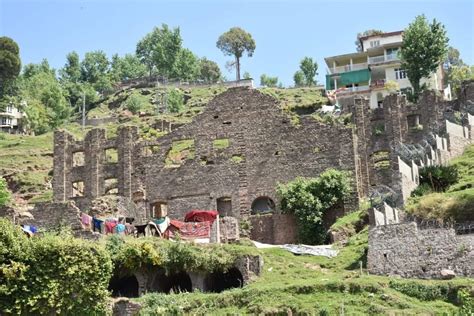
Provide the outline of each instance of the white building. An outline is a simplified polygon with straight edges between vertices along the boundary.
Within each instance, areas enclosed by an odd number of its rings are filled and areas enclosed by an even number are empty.
[[[381,106],[383,98],[390,93],[388,82],[393,82],[397,89],[403,91],[412,88],[405,71],[401,66],[399,55],[399,51],[402,45],[402,41],[403,31],[398,31],[377,35],[373,35],[360,38],[362,48],[361,52],[352,53],[325,58],[328,69],[328,73],[326,76],[326,90],[336,90],[336,99],[340,99],[353,96],[355,94],[364,95],[370,98],[370,108],[376,108]],[[428,78],[423,78],[421,84],[426,83],[430,89],[443,90],[442,81],[443,71],[441,63],[437,71]]]
[[[7,105],[4,111],[0,111],[0,132],[15,133],[20,132],[21,123],[21,119],[25,117],[25,114],[12,104]]]

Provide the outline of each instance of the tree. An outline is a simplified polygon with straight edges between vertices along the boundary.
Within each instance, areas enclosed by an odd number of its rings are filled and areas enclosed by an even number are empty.
[[[183,80],[194,80],[198,77],[199,73],[199,60],[194,53],[193,53],[188,49],[181,49],[177,56],[173,69],[170,76],[174,79]]]
[[[296,80],[298,80],[298,85],[300,86],[304,85],[305,86],[311,86],[316,85],[316,81],[315,77],[319,74],[317,73],[318,67],[317,61],[313,61],[313,59],[309,57],[305,57],[301,60],[300,65],[300,72],[295,73],[294,77],[295,83],[296,85]]]
[[[6,180],[4,178],[0,178],[0,207],[5,206],[10,200],[10,194]]]
[[[76,51],[73,51],[67,55],[66,58],[67,59],[66,63],[62,69],[60,69],[59,73],[62,81],[76,82],[80,81],[81,77],[81,66],[79,56]]]
[[[200,65],[199,79],[203,80],[205,82],[211,83],[215,83],[219,81],[221,78],[221,72],[219,67],[217,63],[213,61],[209,60],[204,57],[199,61]]]
[[[19,49],[18,45],[15,41],[8,37],[0,37],[0,98],[6,92],[9,84],[17,78],[20,73],[21,69],[21,62],[19,54]]]
[[[454,66],[450,67],[450,68],[447,75],[447,82],[451,84],[452,93],[456,96],[461,86],[462,81],[468,80],[470,79],[474,79],[474,67],[470,67],[465,65],[460,65],[462,66]]]
[[[27,79],[32,77],[40,73],[48,73],[55,77],[56,73],[55,68],[51,68],[47,59],[43,59],[39,64],[35,64],[31,63],[24,66],[22,76],[23,79]]]
[[[90,83],[98,93],[103,93],[111,89],[111,83],[109,75],[109,68],[110,64],[108,59],[106,55],[103,51],[99,50],[97,51],[87,52],[81,64],[81,80]]]
[[[244,72],[243,77],[243,79],[252,79],[252,77],[250,73],[248,72]]]
[[[145,76],[147,72],[147,68],[140,60],[136,55],[132,54],[127,54],[122,57],[120,57],[116,54],[112,56],[111,65],[111,78],[113,82],[120,82],[125,80],[139,78]]]
[[[169,112],[174,113],[178,113],[182,111],[184,107],[184,96],[183,92],[179,89],[175,88],[177,89],[169,89],[167,92],[167,108]]]
[[[416,17],[404,32],[401,53],[402,66],[406,71],[410,82],[413,88],[413,96],[416,101],[421,90],[420,82],[423,77],[427,77],[432,73],[436,71],[442,61],[443,62],[447,53],[447,48],[448,40],[444,26],[435,19],[430,25],[425,16],[421,15]]]
[[[361,52],[363,49],[362,44],[360,40],[360,38],[368,36],[377,35],[383,34],[384,32],[380,30],[374,29],[370,29],[358,34],[355,42],[357,52]]]
[[[305,85],[305,78],[304,74],[301,70],[297,70],[299,71],[296,71],[293,77],[295,85],[295,87],[301,87]]]
[[[143,64],[147,66],[150,77],[155,69],[161,75],[169,76],[174,68],[175,62],[181,50],[182,39],[181,37],[179,28],[170,29],[167,24],[162,24],[161,28],[156,27],[141,40],[137,44],[136,53]]]
[[[278,83],[278,77],[271,77],[264,74],[262,74],[260,78],[260,84],[261,86],[272,87],[277,87]]]
[[[449,46],[444,64],[445,69],[448,69],[454,66],[462,66],[466,65],[460,57],[460,51],[455,48],[451,46]]]
[[[255,42],[250,33],[238,27],[233,27],[227,32],[221,35],[217,41],[216,46],[226,55],[235,57],[236,75],[236,80],[239,81],[240,79],[240,59],[243,55],[244,52],[247,52],[248,58],[252,56],[256,47]]]

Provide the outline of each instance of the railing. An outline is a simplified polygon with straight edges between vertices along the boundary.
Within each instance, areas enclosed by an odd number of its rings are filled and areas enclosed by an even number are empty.
[[[379,80],[374,80],[372,81],[370,86],[373,88],[383,88],[385,85],[385,79],[377,79]]]
[[[371,57],[369,57],[368,62],[369,64],[373,64],[386,62],[390,61],[399,60],[399,58],[397,54],[390,54],[386,55],[383,55]]]
[[[329,68],[330,75],[331,74],[333,74],[347,72],[358,70],[366,69],[368,68],[368,64],[366,63],[358,63],[360,64],[355,64],[342,66],[334,67]]]
[[[365,86],[359,86],[346,88],[342,88],[342,89],[338,91],[338,94],[342,94],[355,92],[359,92],[366,91],[370,90],[370,87],[367,85],[363,85]]]

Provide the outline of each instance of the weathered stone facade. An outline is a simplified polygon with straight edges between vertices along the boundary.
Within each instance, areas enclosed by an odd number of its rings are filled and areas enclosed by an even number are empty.
[[[474,277],[474,234],[456,235],[455,230],[451,228],[419,228],[415,222],[398,224],[377,226],[369,230],[368,270],[373,274],[388,275],[398,275],[404,277],[429,278],[442,278],[441,270],[452,270],[457,276]]]
[[[53,188],[55,201],[59,202],[73,199],[81,209],[86,209],[92,200],[115,188],[119,195],[133,199],[134,194],[141,194],[147,203],[163,202],[167,204],[169,216],[181,219],[187,211],[194,209],[218,209],[225,216],[239,217],[251,215],[252,203],[262,197],[268,198],[278,206],[278,199],[275,192],[276,184],[290,181],[299,176],[317,176],[328,168],[350,171],[356,178],[355,138],[351,128],[323,124],[310,117],[302,117],[299,126],[292,125],[289,117],[280,110],[275,99],[256,90],[245,88],[233,88],[219,95],[208,104],[205,111],[191,122],[153,141],[139,140],[137,127],[121,127],[116,138],[108,140],[103,129],[92,129],[82,141],[76,140],[65,131],[57,131],[55,135]],[[354,183],[352,195],[345,201],[348,209],[354,208],[357,204],[360,190]],[[173,149],[183,145],[187,146],[177,161],[172,160]],[[117,150],[117,161],[107,162],[108,150]],[[85,156],[83,165],[76,165],[75,153]],[[220,209],[219,202],[223,197],[227,202],[226,206]],[[106,185],[107,180],[114,180],[116,187]],[[220,141],[224,146],[216,146]]]

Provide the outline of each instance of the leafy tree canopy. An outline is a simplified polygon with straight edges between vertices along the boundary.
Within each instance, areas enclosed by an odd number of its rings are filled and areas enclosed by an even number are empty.
[[[236,75],[237,80],[240,80],[240,59],[243,55],[244,52],[247,52],[248,58],[252,56],[255,50],[256,46],[255,42],[250,33],[247,32],[241,28],[237,27],[233,27],[228,31],[222,34],[218,39],[216,46],[226,55],[235,57]]]
[[[62,81],[78,82],[81,78],[81,66],[79,56],[74,50],[73,52],[69,53],[66,57],[67,60],[65,65],[59,72]]]
[[[109,69],[110,64],[108,59],[106,55],[103,51],[99,50],[97,51],[87,52],[81,64],[81,80],[90,83],[100,94],[109,90],[112,88],[111,81],[109,75]]]
[[[179,52],[176,59],[173,69],[171,73],[171,77],[176,79],[183,80],[196,80],[199,74],[200,69],[199,60],[194,53],[193,53],[188,49],[183,48]]]
[[[0,96],[4,95],[3,94],[4,86],[9,82],[17,78],[21,70],[21,62],[19,54],[19,47],[15,41],[8,37],[0,37]]]
[[[125,80],[139,78],[145,76],[147,72],[146,66],[140,62],[140,59],[136,55],[132,54],[127,54],[122,57],[118,56],[118,54],[112,55],[111,66],[111,77],[114,82],[120,82]]]
[[[208,59],[204,57],[200,61],[200,68],[199,79],[203,80],[205,82],[211,83],[215,83],[219,81],[221,78],[221,71],[217,63]]]
[[[278,83],[278,77],[272,77],[265,75],[267,74],[262,74],[260,78],[260,84],[261,86],[272,87],[277,87]]]
[[[305,85],[305,77],[304,73],[300,70],[299,70],[297,71],[296,71],[293,77],[294,83],[296,88],[297,87],[301,87]]]
[[[316,82],[316,77],[318,74],[317,69],[318,71],[318,66],[317,62],[310,57],[304,57],[300,63],[300,70],[295,73],[293,78],[296,86],[311,86],[316,85],[317,81]]]
[[[448,40],[444,25],[434,20],[430,25],[424,15],[420,15],[412,22],[404,32],[401,52],[402,66],[407,72],[407,75],[413,88],[413,93],[416,101],[422,88],[420,84],[420,80],[425,77],[429,77],[431,73],[435,72],[441,63],[445,59],[448,49]]]

